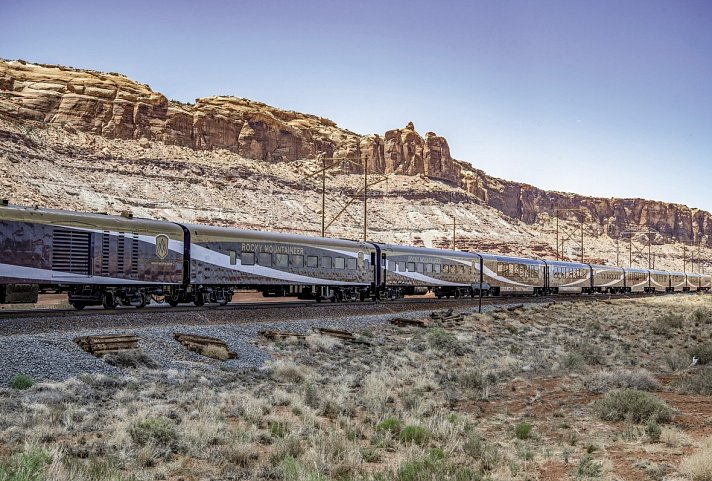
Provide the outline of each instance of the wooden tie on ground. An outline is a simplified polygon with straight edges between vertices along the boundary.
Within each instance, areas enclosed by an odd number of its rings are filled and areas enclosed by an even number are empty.
[[[118,334],[116,335],[84,336],[75,338],[74,341],[85,351],[96,356],[101,356],[108,353],[124,350],[136,349],[139,338],[131,334]]]
[[[430,315],[431,319],[438,321],[444,324],[459,324],[464,320],[464,316],[461,314],[454,314],[452,309],[445,310],[447,311],[433,312]]]
[[[328,335],[349,342],[361,344],[369,344],[369,342],[359,338],[353,333],[348,331],[332,329],[328,328],[315,328],[319,333],[323,335]]]
[[[267,330],[261,331],[258,334],[268,339],[273,340],[284,338],[292,337],[297,338],[304,338],[307,336],[304,334],[297,333],[285,331],[271,330]]]
[[[427,327],[428,323],[422,319],[412,319],[395,317],[397,318],[391,318],[390,323],[400,327],[410,326],[421,327]]]
[[[174,333],[174,338],[188,349],[199,354],[214,358],[221,358],[211,354],[207,349],[211,347],[222,352],[224,349],[226,359],[233,359],[237,357],[235,353],[229,350],[226,342],[218,338],[182,333]]]

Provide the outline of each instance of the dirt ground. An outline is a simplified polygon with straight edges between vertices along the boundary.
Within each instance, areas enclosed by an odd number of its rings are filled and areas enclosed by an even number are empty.
[[[27,389],[0,388],[0,479],[150,479],[183,480],[221,479],[425,481],[430,480],[707,480],[712,478],[712,295],[673,295],[669,296],[528,306],[446,321],[427,319],[428,327],[398,327],[390,324],[360,332],[352,343],[316,333],[305,338],[255,339],[255,344],[269,353],[274,361],[258,370],[163,371],[150,368],[150,353],[126,353],[126,365],[143,364],[147,367],[125,368],[123,376],[115,378],[88,376],[53,384],[37,384]],[[18,477],[22,468],[36,477]]]

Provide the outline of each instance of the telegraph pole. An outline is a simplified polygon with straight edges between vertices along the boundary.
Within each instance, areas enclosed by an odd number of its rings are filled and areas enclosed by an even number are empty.
[[[686,270],[686,244],[683,243],[683,272],[687,271]]]
[[[456,250],[456,220],[454,216],[453,217],[453,224],[452,243],[452,249],[453,251]]]
[[[368,156],[364,160],[364,211],[363,220],[364,226],[363,241],[366,242],[367,240],[367,226],[368,228],[367,219],[367,207],[368,185]],[[357,158],[360,159],[360,137],[357,141]]]
[[[321,237],[325,237],[325,225],[326,219],[325,221],[326,216],[325,211],[325,201],[326,193],[325,195],[326,177],[326,157],[322,155],[322,207],[321,211],[322,215],[321,226]]]
[[[557,261],[560,260],[559,253],[559,226],[558,209],[555,209],[556,223],[556,257]]]
[[[648,269],[651,269],[651,231],[649,221],[648,224]]]

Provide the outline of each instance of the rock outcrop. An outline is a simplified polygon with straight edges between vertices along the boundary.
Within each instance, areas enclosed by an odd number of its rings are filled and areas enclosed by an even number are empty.
[[[543,214],[554,215],[556,209],[578,208],[584,210],[600,231],[616,236],[630,225],[649,225],[666,239],[701,240],[712,246],[712,214],[682,205],[635,199],[603,199],[542,190],[532,186],[491,177],[467,163],[453,159],[446,139],[428,131],[423,138],[409,122],[405,128],[390,130],[383,135],[359,135],[337,126],[334,122],[318,116],[283,110],[242,98],[219,96],[197,99],[194,105],[169,100],[146,85],[135,82],[120,74],[0,60],[0,116],[15,122],[59,125],[70,131],[80,131],[113,139],[130,139],[142,142],[158,141],[199,150],[225,149],[246,158],[275,163],[320,156],[352,159],[342,164],[343,172],[361,173],[367,163],[369,172],[419,175],[461,187],[475,198],[513,218],[532,224]]]

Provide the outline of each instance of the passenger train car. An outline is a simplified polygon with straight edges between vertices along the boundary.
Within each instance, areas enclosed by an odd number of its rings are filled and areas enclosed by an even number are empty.
[[[235,289],[256,288],[266,296],[290,295],[308,299],[337,301],[393,298],[432,291],[438,298],[483,295],[528,295],[598,293],[703,291],[712,289],[712,277],[708,275],[605,266],[436,249],[177,223],[121,216],[13,206],[3,203],[0,207],[0,303],[36,302],[39,292],[66,292],[70,303],[77,309],[90,305],[101,305],[109,309],[122,305],[142,307],[152,301],[202,305],[208,302],[225,304],[231,300]]]

